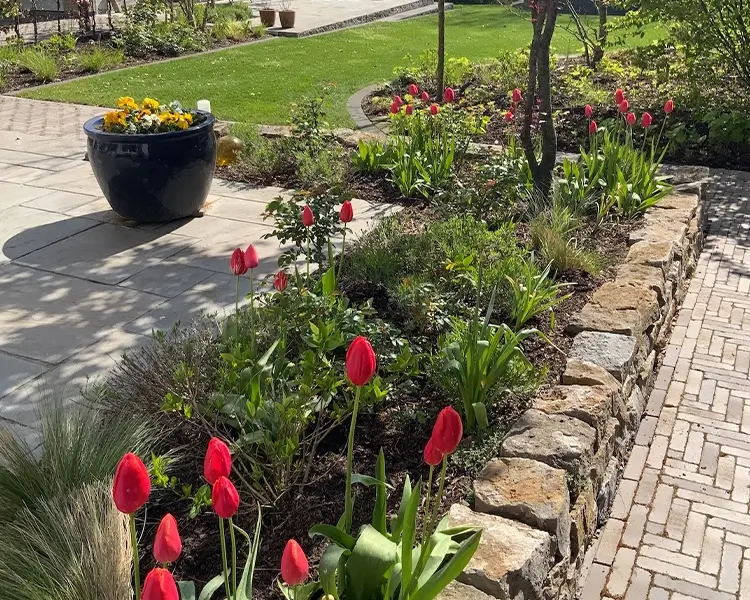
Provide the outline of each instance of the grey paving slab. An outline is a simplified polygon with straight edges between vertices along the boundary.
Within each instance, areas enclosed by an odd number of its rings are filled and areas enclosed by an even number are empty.
[[[27,266],[107,284],[117,284],[131,277],[141,271],[186,248],[193,240],[172,233],[162,234],[103,223],[92,228],[67,238],[20,258],[17,262]]]
[[[49,245],[78,233],[99,225],[98,221],[82,218],[62,218],[54,213],[24,206],[14,206],[4,209],[0,209],[0,264],[16,259]]]
[[[262,203],[263,205],[280,196],[288,197],[293,193],[292,190],[275,186],[260,186],[219,179],[214,179],[210,191],[212,195],[229,197]]]
[[[40,197],[24,203],[23,206],[74,216],[84,216],[91,218],[85,211],[78,214],[71,214],[71,212],[82,206],[90,205],[100,199],[108,208],[109,206],[103,197],[86,194],[54,190]]]
[[[211,271],[197,268],[192,266],[162,263],[148,268],[119,284],[123,287],[147,292],[168,298],[173,298],[192,288],[215,274]]]
[[[0,398],[11,392],[25,383],[43,373],[47,369],[44,365],[15,356],[4,353],[0,351]]]
[[[130,321],[161,303],[163,298],[146,293],[42,271],[14,264],[0,265],[0,351],[56,365],[103,338],[107,330]]]
[[[30,200],[40,197],[49,193],[49,190],[27,186],[16,183],[11,183],[0,181],[0,209],[18,205]]]

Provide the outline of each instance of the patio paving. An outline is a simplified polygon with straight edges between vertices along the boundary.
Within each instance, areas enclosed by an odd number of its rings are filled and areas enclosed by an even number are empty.
[[[221,315],[234,308],[235,279],[229,271],[229,256],[235,247],[255,244],[261,260],[255,276],[262,277],[275,273],[282,248],[274,239],[260,239],[272,229],[261,215],[268,200],[290,191],[272,187],[259,187],[215,179],[201,217],[162,225],[134,225],[117,217],[109,208],[84,157],[86,144],[81,128],[83,120],[104,110],[0,96],[0,343],[0,419],[19,428],[20,434],[33,439],[36,420],[33,401],[47,390],[72,399],[87,381],[106,374],[123,352],[148,342],[153,329],[169,329],[176,321],[186,322],[204,313]],[[392,207],[354,200],[356,217],[352,229],[357,233]],[[4,118],[9,114],[37,116],[32,120]],[[28,122],[36,123],[32,133],[25,130]]]

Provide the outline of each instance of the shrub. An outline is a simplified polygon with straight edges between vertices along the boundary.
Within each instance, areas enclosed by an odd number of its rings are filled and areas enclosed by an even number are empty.
[[[60,72],[60,67],[56,59],[43,51],[32,49],[22,51],[18,58],[18,65],[31,73],[38,82],[48,82],[52,81],[58,77]]]
[[[53,55],[74,51],[77,43],[77,39],[75,35],[69,32],[64,33],[55,33],[49,38],[38,43],[36,47]]]
[[[425,88],[434,91],[436,83],[435,78],[437,70],[437,53],[433,50],[426,50],[421,53],[416,60],[408,53],[403,60],[408,64],[404,66],[398,66],[393,69],[394,83],[399,87],[404,87],[410,83],[416,83],[421,88]],[[472,73],[472,64],[467,57],[447,57],[445,65],[445,85],[450,86],[461,86]]]
[[[293,156],[287,140],[283,139],[271,139],[261,136],[256,125],[241,125],[232,126],[232,134],[238,137],[243,141],[244,145],[237,162],[230,167],[243,180],[270,184],[275,176],[291,172],[294,168]]]
[[[223,40],[228,39],[236,41],[244,41],[248,39],[251,33],[251,22],[248,20],[226,19],[222,19],[217,21],[211,33],[219,40]]]
[[[307,151],[298,151],[294,157],[296,165],[295,172],[300,188],[309,192],[319,193],[329,189],[339,192],[343,190],[349,174],[349,162],[348,155],[339,146],[331,146],[314,153]]]
[[[124,59],[123,50],[109,49],[97,46],[89,51],[81,52],[76,56],[76,61],[81,72],[93,73],[110,69],[122,63]]]
[[[595,252],[586,250],[575,236],[561,231],[548,223],[544,217],[532,221],[530,230],[533,246],[541,261],[550,265],[551,271],[558,276],[571,271],[582,271],[594,275],[598,274],[602,269],[601,259]]]
[[[137,57],[145,57],[155,53],[166,56],[176,56],[189,51],[199,51],[204,49],[208,42],[206,35],[202,32],[185,23],[176,22],[158,22],[153,24],[137,20],[131,17],[126,22],[124,26],[117,34],[116,41],[123,49],[126,55]]]

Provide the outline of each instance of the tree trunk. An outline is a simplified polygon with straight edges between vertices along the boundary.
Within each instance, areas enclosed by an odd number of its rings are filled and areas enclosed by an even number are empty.
[[[596,3],[599,20],[599,26],[598,30],[597,43],[594,49],[593,61],[594,67],[601,61],[604,55],[604,49],[607,43],[607,6],[604,0],[597,0]]]
[[[438,0],[438,48],[437,53],[436,94],[438,99],[442,99],[445,86],[445,0]]]
[[[524,120],[521,136],[522,144],[533,175],[534,183],[534,193],[544,198],[548,197],[551,189],[553,172],[556,160],[556,133],[552,113],[550,74],[550,47],[555,27],[558,9],[556,0],[538,0],[532,14],[534,30],[530,51],[529,66],[529,76],[525,99]],[[542,147],[542,155],[540,160],[537,159],[531,130],[532,126],[534,107],[538,96],[539,100],[539,117]]]

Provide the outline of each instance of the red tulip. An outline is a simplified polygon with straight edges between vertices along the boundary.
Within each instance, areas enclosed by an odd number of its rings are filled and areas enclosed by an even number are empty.
[[[623,100],[619,105],[619,111],[624,114],[628,112],[630,105],[629,107],[629,103],[627,100]]]
[[[434,426],[431,438],[436,450],[446,455],[454,452],[461,440],[463,435],[463,428],[460,415],[451,407],[445,407],[439,414]]]
[[[593,115],[593,110],[592,106],[587,104],[585,107],[584,111],[585,117],[590,119]]]
[[[204,459],[204,476],[208,483],[213,485],[219,477],[228,477],[231,471],[232,464],[230,451],[228,446],[220,439],[214,437],[209,442],[207,450]]]
[[[424,91],[421,94],[421,100],[426,103],[427,102],[429,101],[429,96],[428,92]]]
[[[397,114],[399,111],[399,106],[394,102],[392,102],[390,106],[390,113],[393,114]]]
[[[629,126],[633,126],[636,124],[637,120],[635,113],[631,112],[627,114],[626,119],[627,123]]]
[[[621,89],[617,89],[614,96],[615,100],[615,102],[618,106],[625,100],[625,96],[623,90]]]
[[[176,561],[180,554],[182,549],[182,543],[179,535],[177,522],[175,518],[172,514],[166,514],[161,521],[156,533],[153,550],[154,557],[158,563],[170,563]]]
[[[429,110],[432,116],[433,115],[434,116],[438,114],[439,110],[439,108],[437,104],[434,103],[430,105]]]
[[[416,97],[419,93],[419,89],[417,85],[412,83],[408,87],[408,92],[412,97]]]
[[[509,110],[504,113],[504,121],[508,123],[513,121],[514,117],[514,113]]]
[[[352,384],[356,386],[364,386],[371,380],[375,373],[377,368],[377,359],[372,347],[368,339],[362,336],[357,336],[350,345],[347,351],[345,361],[345,367],[347,375]]]
[[[406,107],[405,111],[407,115],[412,115],[413,113],[414,108],[413,105],[409,104]]]
[[[301,584],[309,577],[309,564],[304,552],[300,545],[295,540],[290,539],[287,543],[283,552],[281,562],[281,576],[283,580],[287,585],[294,586]]]
[[[351,222],[353,218],[353,207],[351,201],[347,200],[343,202],[343,203],[339,213],[340,220],[345,223]]]
[[[305,205],[302,214],[302,222],[305,227],[310,227],[314,224],[315,220],[314,214],[313,214],[312,210],[309,205]]]
[[[259,262],[256,250],[252,244],[249,245],[244,254],[244,258],[245,264],[248,269],[253,269],[258,267]]]
[[[230,259],[230,268],[233,273],[238,276],[244,275],[247,272],[248,268],[245,263],[245,256],[240,248],[236,248],[233,252]]]
[[[435,448],[434,443],[432,438],[430,438],[425,447],[424,452],[424,459],[427,464],[431,466],[435,466],[441,463],[444,455],[439,451]]]
[[[519,88],[515,88],[512,93],[512,102],[516,103],[516,104],[521,102],[522,100],[522,93],[520,89]]]
[[[393,100],[394,103],[399,107],[401,107],[404,103],[403,99],[398,95],[396,95]]]
[[[146,575],[141,596],[142,600],[179,600],[179,595],[177,586],[172,575],[169,570],[162,568],[155,568]]]
[[[598,130],[598,127],[596,122],[592,120],[589,125],[589,134],[596,134]]]
[[[444,101],[449,103],[454,101],[455,97],[455,92],[452,87],[447,87],[444,91]]]
[[[276,290],[282,292],[287,288],[289,278],[285,271],[281,270],[275,275],[273,285]]]
[[[653,119],[651,114],[647,112],[644,112],[641,119],[641,124],[644,128],[648,128],[652,125]]]
[[[113,497],[116,507],[121,513],[128,514],[134,513],[146,503],[150,494],[151,486],[149,474],[144,464],[139,457],[132,453],[127,453],[123,457],[117,467],[113,483]]]
[[[214,511],[219,517],[227,519],[232,517],[237,511],[239,506],[240,501],[238,493],[235,487],[227,477],[220,476],[213,485],[212,492],[212,502]]]
[[[664,107],[664,111],[666,114],[670,114],[673,112],[674,108],[674,102],[671,98],[665,103]]]

